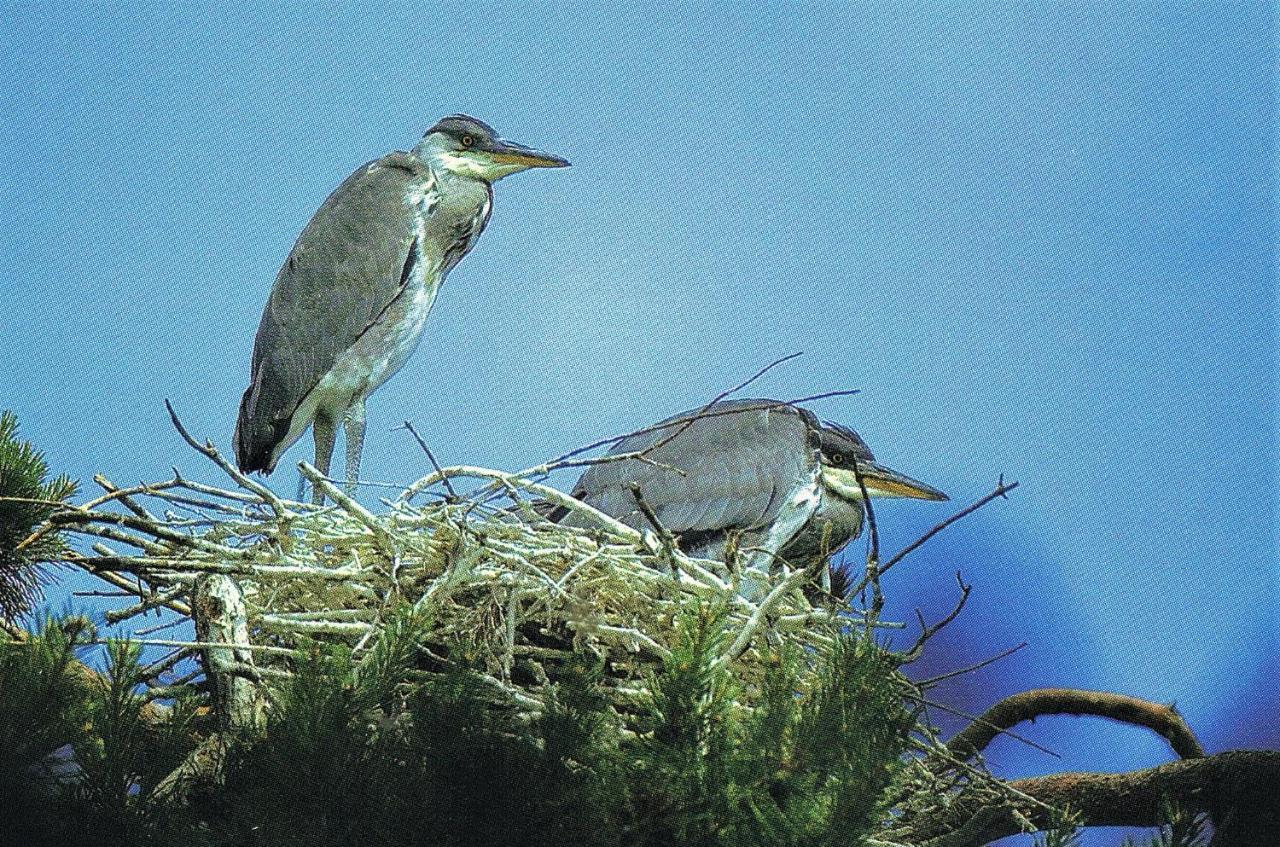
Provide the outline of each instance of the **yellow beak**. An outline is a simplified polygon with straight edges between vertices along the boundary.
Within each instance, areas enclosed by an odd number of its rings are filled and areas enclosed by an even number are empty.
[[[852,469],[823,465],[822,472],[824,483],[834,488],[844,496],[851,499],[861,499],[861,489],[857,482],[860,476],[869,496],[906,498],[939,501],[949,500],[948,496],[940,490],[881,465],[865,462],[859,464],[857,475]]]

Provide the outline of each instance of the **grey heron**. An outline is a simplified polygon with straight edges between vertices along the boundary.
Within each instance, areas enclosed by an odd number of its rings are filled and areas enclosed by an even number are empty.
[[[410,152],[393,152],[360,167],[333,191],[306,225],[279,271],[261,318],[254,343],[249,386],[242,396],[234,439],[237,462],[242,471],[272,472],[284,452],[312,426],[316,468],[327,477],[339,422],[346,438],[346,481],[357,482],[365,427],[365,398],[405,364],[420,340],[426,320],[444,278],[474,246],[491,216],[493,182],[525,169],[568,166],[566,159],[503,139],[486,123],[467,115],[451,115],[436,122]]]
[[[723,559],[732,540],[747,557],[748,566],[768,570],[778,558],[796,567],[817,568],[862,532],[864,520],[863,486],[868,496],[947,500],[945,493],[878,463],[864,441],[851,428],[819,420],[811,411],[772,399],[723,401],[674,416],[615,443],[608,454],[641,453],[643,457],[593,465],[580,478],[572,492],[576,498],[639,530],[650,526],[635,494],[635,485],[662,527],[676,536],[681,550],[699,558]],[[550,519],[585,526],[588,519],[561,509],[549,510]]]

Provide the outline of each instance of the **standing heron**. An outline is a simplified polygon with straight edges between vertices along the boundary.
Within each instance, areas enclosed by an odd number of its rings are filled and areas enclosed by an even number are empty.
[[[312,426],[316,468],[327,477],[339,422],[343,425],[346,442],[346,481],[349,486],[357,482],[365,427],[365,399],[404,364],[419,342],[428,315],[444,278],[474,246],[490,217],[493,183],[508,175],[531,168],[568,166],[566,159],[499,138],[488,124],[467,115],[452,115],[434,124],[411,152],[393,152],[358,168],[327,198],[299,236],[275,280],[255,338],[250,383],[241,400],[234,440],[239,469],[271,474],[283,453]]]
[[[817,568],[862,532],[864,519],[863,486],[868,496],[947,500],[943,492],[878,463],[856,431],[840,425],[821,421],[810,411],[778,401],[756,399],[717,402],[706,408],[682,413],[616,442],[609,454],[638,453],[645,457],[593,465],[582,475],[572,492],[576,498],[639,530],[649,525],[636,496],[637,489],[661,526],[677,536],[679,547],[691,557],[724,559],[732,541],[748,556],[748,566],[766,570],[779,559],[795,567]],[[551,511],[551,519],[583,526],[588,519],[562,509]]]

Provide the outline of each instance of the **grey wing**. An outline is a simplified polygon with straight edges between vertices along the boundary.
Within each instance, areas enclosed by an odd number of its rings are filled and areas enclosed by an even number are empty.
[[[391,154],[356,170],[328,197],[300,235],[277,276],[255,337],[250,384],[242,399],[235,440],[238,463],[243,470],[270,470],[271,451],[288,433],[290,419],[304,398],[401,291],[418,254],[415,248],[416,214],[404,199],[411,186],[429,179],[429,171],[414,168],[405,154]]]
[[[645,450],[669,437],[691,417],[695,419],[683,431],[646,455],[664,467],[632,459],[590,467],[574,489],[575,496],[636,528],[648,526],[629,486],[635,483],[663,526],[675,533],[698,531],[759,528],[772,522],[791,493],[814,479],[818,471],[816,420],[806,411],[757,400],[719,402],[699,418],[697,409],[665,420],[652,431],[621,440],[610,452],[614,454]]]

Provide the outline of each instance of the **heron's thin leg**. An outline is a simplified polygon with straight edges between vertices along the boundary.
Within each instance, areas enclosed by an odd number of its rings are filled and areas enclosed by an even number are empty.
[[[358,482],[365,428],[365,403],[363,399],[357,399],[349,408],[344,419],[344,429],[346,454],[345,477],[345,487],[349,493],[354,491]]]
[[[325,478],[329,477],[331,460],[336,438],[336,425],[333,419],[325,413],[318,411],[312,425],[315,448],[315,467]],[[316,505],[323,505],[324,496],[319,487],[313,488],[312,502]]]

